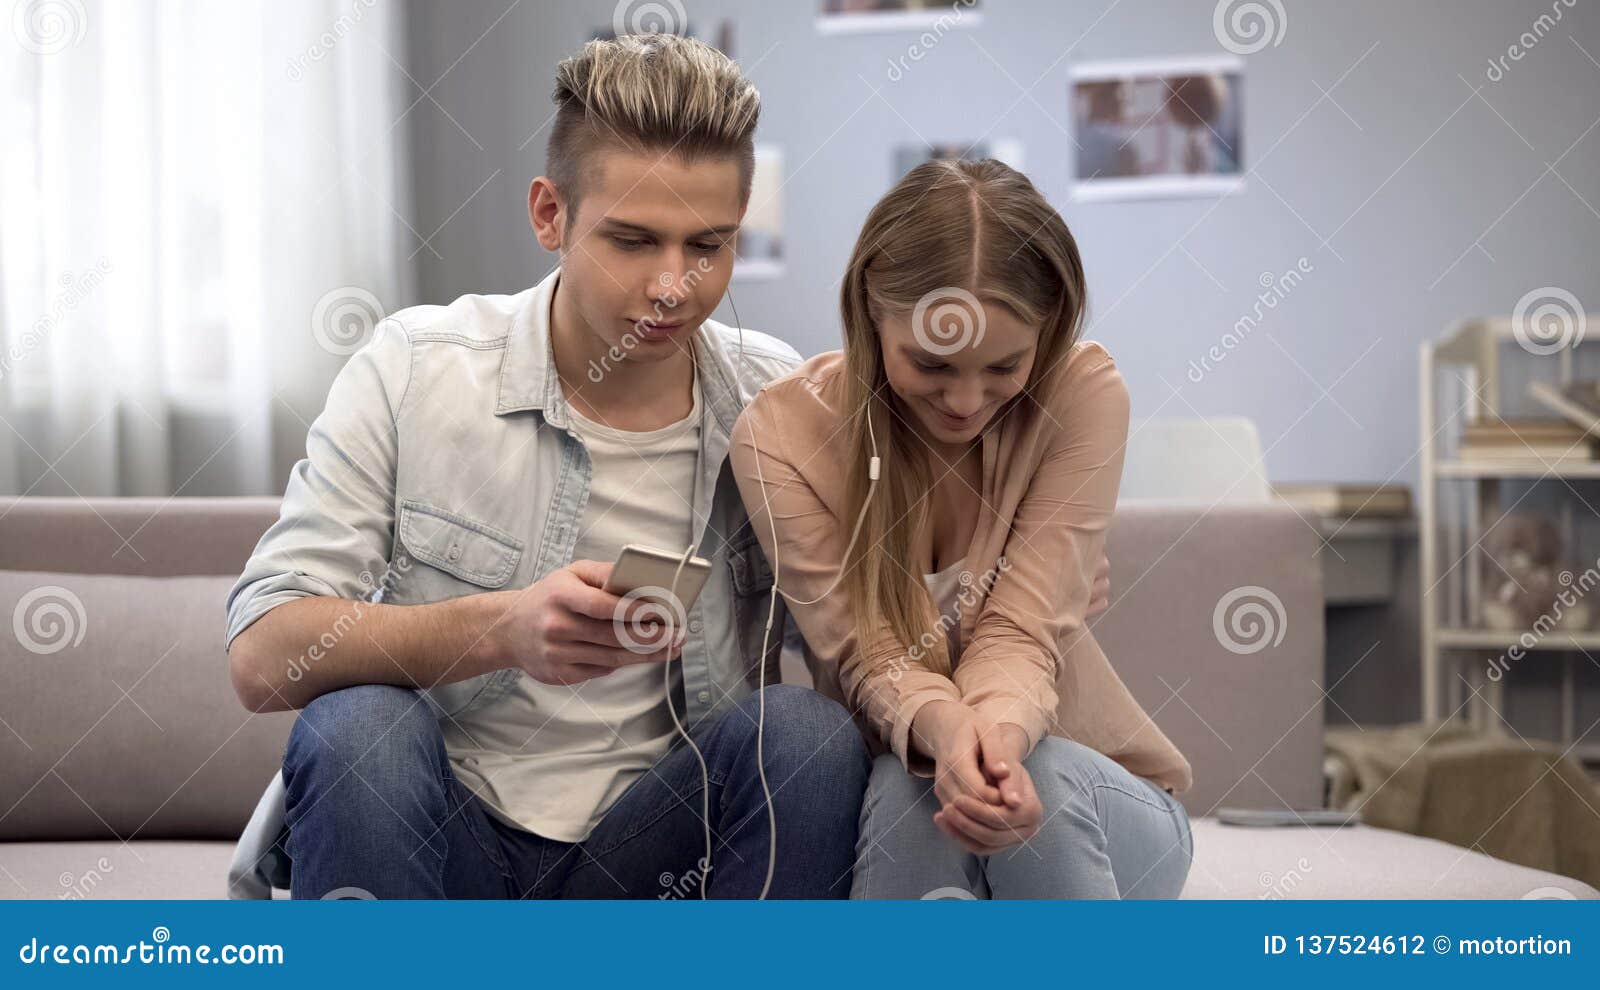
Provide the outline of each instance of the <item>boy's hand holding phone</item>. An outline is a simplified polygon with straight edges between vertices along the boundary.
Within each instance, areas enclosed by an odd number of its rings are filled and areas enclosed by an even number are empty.
[[[522,589],[491,593],[493,622],[485,634],[499,642],[499,654],[543,684],[576,685],[630,664],[669,661],[680,656],[681,643],[662,643],[656,648],[640,650],[640,624],[628,629],[631,614],[644,602],[625,603],[622,596],[605,590],[614,565],[591,560],[577,560]]]

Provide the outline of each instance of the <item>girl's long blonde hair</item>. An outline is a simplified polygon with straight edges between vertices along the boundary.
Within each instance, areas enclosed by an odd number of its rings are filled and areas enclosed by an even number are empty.
[[[866,645],[880,636],[885,625],[909,652],[937,621],[934,605],[917,572],[916,538],[928,525],[934,477],[924,442],[912,434],[912,416],[888,386],[877,325],[884,317],[903,317],[961,289],[985,304],[999,304],[1038,329],[1037,351],[1024,392],[999,410],[987,430],[1018,411],[1028,391],[1056,366],[1079,336],[1085,305],[1085,279],[1076,243],[1064,220],[1025,176],[999,161],[936,160],[908,172],[871,210],[849,260],[841,295],[845,361],[842,408],[850,411],[846,518],[856,519],[866,503],[862,537],[846,559],[845,588],[857,618],[857,642]],[[868,502],[868,467],[873,447],[871,430],[882,462],[877,488]],[[939,648],[922,651],[926,665],[947,675],[950,671],[942,639]]]

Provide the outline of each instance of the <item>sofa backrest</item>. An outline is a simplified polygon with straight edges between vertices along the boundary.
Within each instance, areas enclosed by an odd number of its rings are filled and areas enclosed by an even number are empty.
[[[277,517],[278,498],[21,498],[0,500],[0,720],[0,839],[229,838],[237,835],[276,769],[293,715],[248,713],[232,691],[223,641],[225,596],[260,536]]]
[[[262,534],[278,518],[279,497],[107,498],[23,497],[0,499],[0,570],[13,570],[153,576],[188,575],[238,575]]]
[[[1107,539],[1112,591],[1109,609],[1091,620],[1093,633],[1115,669],[1150,716],[1192,763],[1194,785],[1179,797],[1192,816],[1212,813],[1220,806],[1308,809],[1322,806],[1324,625],[1320,537],[1287,505],[1167,505],[1144,502],[1118,506]]]
[[[24,498],[0,501],[0,622],[12,618],[11,635],[0,634],[0,839],[236,837],[279,763],[293,714],[250,714],[234,698],[223,644],[225,595],[261,534],[277,518],[277,498],[76,499]],[[1134,696],[1192,763],[1195,785],[1180,797],[1194,816],[1224,805],[1314,807],[1321,799],[1323,646],[1321,574],[1315,534],[1287,507],[1144,504],[1119,507],[1108,537],[1113,593],[1110,609],[1093,620],[1093,633]],[[1249,633],[1252,616],[1268,623],[1264,638]]]

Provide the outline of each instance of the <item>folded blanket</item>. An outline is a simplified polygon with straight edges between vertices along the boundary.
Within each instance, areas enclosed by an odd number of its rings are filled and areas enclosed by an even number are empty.
[[[1554,872],[1600,887],[1600,790],[1581,765],[1553,744],[1479,732],[1454,722],[1374,728],[1330,727],[1324,736],[1332,787],[1328,806],[1348,811],[1359,810],[1365,823],[1443,840],[1518,864]]]
[[[236,846],[229,870],[228,885],[229,897],[233,899],[271,899],[273,888],[289,890],[289,860],[281,845],[287,836],[284,809],[286,789],[280,770],[274,777],[260,799]]]

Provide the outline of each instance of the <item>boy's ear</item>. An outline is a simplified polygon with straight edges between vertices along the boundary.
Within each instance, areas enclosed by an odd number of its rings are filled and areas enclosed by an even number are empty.
[[[547,176],[539,176],[531,182],[528,198],[528,208],[530,224],[540,245],[547,250],[557,252],[561,250],[564,231],[568,225],[567,205],[554,184]]]

